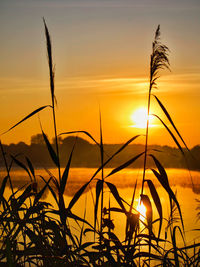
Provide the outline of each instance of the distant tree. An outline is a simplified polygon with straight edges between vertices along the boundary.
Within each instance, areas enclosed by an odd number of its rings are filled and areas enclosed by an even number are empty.
[[[80,137],[70,136],[67,137],[62,140],[62,144],[65,145],[72,145],[76,142],[78,146],[83,147],[87,147],[91,145],[88,141]]]
[[[36,145],[40,145],[44,144],[44,139],[42,134],[37,134],[32,136],[31,137],[31,145],[35,144]]]
[[[18,144],[17,142],[17,146],[20,147],[26,147],[28,145],[24,142],[20,141]]]

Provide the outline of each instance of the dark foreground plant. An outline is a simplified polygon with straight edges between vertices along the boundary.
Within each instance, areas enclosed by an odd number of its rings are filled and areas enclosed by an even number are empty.
[[[134,136],[111,155],[107,155],[104,149],[101,118],[100,113],[100,142],[96,141],[88,131],[74,131],[62,133],[59,135],[83,133],[99,146],[100,156],[100,165],[89,181],[80,188],[67,204],[64,197],[67,184],[71,162],[75,145],[72,150],[63,172],[61,171],[56,120],[54,80],[54,68],[52,56],[51,40],[47,26],[44,20],[50,80],[51,105],[39,107],[10,128],[8,132],[47,107],[51,108],[53,116],[53,127],[55,135],[55,148],[50,142],[42,129],[43,138],[50,156],[58,171],[57,178],[48,169],[49,180],[45,179],[42,175],[36,176],[34,167],[29,159],[25,157],[26,165],[20,159],[21,155],[7,155],[1,143],[0,144],[2,156],[5,164],[6,174],[2,181],[0,189],[0,261],[10,266],[115,266],[198,266],[200,259],[200,243],[181,247],[177,245],[177,233],[184,241],[184,224],[179,203],[169,184],[168,177],[165,169],[155,156],[148,148],[149,123],[147,119],[145,150],[112,170],[109,174],[105,175],[105,169],[108,163],[120,153],[140,135]],[[150,66],[150,83],[148,97],[148,116],[150,112],[151,96],[155,98],[175,132],[170,129],[158,115],[153,115],[160,120],[173,139],[183,155],[184,153],[179,140],[187,147],[167,110],[159,99],[152,92],[158,78],[158,70],[169,66],[168,55],[168,48],[160,42],[160,27],[158,27],[154,38]],[[128,167],[140,157],[144,157],[143,179],[141,188],[138,187],[136,182],[130,203],[121,197],[115,185],[109,182],[107,178]],[[87,205],[85,203],[83,219],[72,212],[74,205],[80,202],[80,198],[86,189],[90,187],[92,181],[95,181],[94,216],[94,222],[86,221]],[[169,196],[170,214],[168,219],[163,217],[163,207],[158,193],[152,180],[146,178],[146,171],[150,157],[156,165],[151,171]],[[30,181],[19,189],[14,188],[10,172],[13,162],[26,172]],[[121,213],[121,219],[125,218],[124,238],[117,236],[113,219],[115,213]],[[136,208],[136,191],[140,191],[140,200],[146,207],[146,216],[142,215]],[[45,191],[49,191],[54,198],[55,206],[42,199]],[[108,203],[105,202],[105,194],[109,194]],[[39,188],[39,180],[43,181],[43,186]],[[113,198],[118,206],[112,206]],[[7,195],[8,185],[12,191]],[[157,209],[158,218],[153,214]],[[90,242],[85,238],[90,234]],[[96,177],[101,172],[101,179]]]

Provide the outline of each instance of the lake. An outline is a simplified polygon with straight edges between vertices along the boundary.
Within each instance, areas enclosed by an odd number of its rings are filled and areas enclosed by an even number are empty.
[[[200,199],[200,172],[184,170],[182,169],[167,169],[167,172],[170,184],[174,192],[177,192],[177,198],[181,207],[185,228],[187,244],[191,244],[200,240],[200,231],[193,231],[193,229],[200,229],[200,224],[197,220],[197,212],[198,203],[196,199]],[[132,198],[134,187],[137,179],[137,184],[138,184],[134,203],[134,207],[137,209],[139,201],[138,201],[141,188],[142,174],[142,170],[138,169],[127,169],[105,179],[115,184],[118,189],[120,195],[126,202],[130,203]],[[65,201],[67,206],[75,192],[85,183],[90,179],[96,170],[91,168],[70,168],[69,177],[65,194]],[[75,205],[72,211],[83,219],[86,206],[86,218],[92,225],[94,218],[93,216],[94,212],[95,188],[96,180],[94,180],[86,191]],[[151,179],[156,186],[162,204],[164,217],[168,219],[169,213],[169,199],[167,194],[164,189],[160,187],[158,182],[150,170],[147,170],[146,175],[146,179]],[[112,217],[116,232],[123,241],[124,236],[125,222],[125,218],[121,214],[112,212]],[[15,186],[18,187],[30,180],[25,173],[19,170],[11,171],[11,177]],[[111,197],[107,188],[105,188],[104,200],[104,204],[108,207],[109,198],[111,199],[111,207],[118,207],[117,201]],[[36,170],[36,175],[40,181],[39,175],[41,175],[47,179],[48,175],[46,171],[42,170]],[[50,192],[46,192],[45,196],[46,200],[51,202],[54,206],[55,203]],[[50,172],[57,176],[57,170],[50,168]],[[154,218],[157,218],[157,211],[153,205]],[[105,169],[105,176],[113,169]],[[144,189],[144,193],[150,195],[146,186]],[[79,229],[74,225],[75,230],[78,234]],[[4,174],[1,171],[1,180]],[[10,190],[7,187],[7,193],[8,195]],[[100,174],[96,176],[100,179]],[[155,232],[157,226],[155,224]],[[89,235],[87,239],[91,239]],[[178,242],[182,242],[180,238]],[[163,231],[165,226],[163,225]]]

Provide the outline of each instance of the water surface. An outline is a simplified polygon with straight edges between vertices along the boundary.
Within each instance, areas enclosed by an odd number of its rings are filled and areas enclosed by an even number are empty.
[[[190,174],[187,170],[179,169],[167,169],[167,172],[170,184],[174,192],[176,192],[178,200],[180,204],[184,220],[187,245],[198,241],[200,235],[200,231],[193,231],[193,229],[200,229],[200,224],[197,220],[197,211],[198,203],[195,199],[200,199],[200,173],[193,171]],[[138,182],[134,205],[137,209],[139,196],[141,188],[142,174],[142,170],[136,169],[126,169],[105,179],[105,180],[114,183],[118,189],[120,195],[126,202],[131,203],[135,183]],[[92,177],[96,169],[84,168],[71,168],[70,171],[65,194],[66,207],[77,190]],[[86,219],[93,225],[94,216],[95,187],[97,179],[100,178],[100,173],[94,180],[73,208],[73,212],[83,218],[86,209]],[[160,185],[150,170],[147,169],[146,178],[152,180],[156,187],[162,203],[164,217],[169,218],[169,200],[168,195],[164,189]],[[118,213],[113,213],[112,216],[113,222],[115,226],[115,230],[123,240],[124,236],[125,222],[125,217]],[[15,187],[19,187],[30,181],[29,177],[23,172],[19,170],[11,171],[11,178]],[[104,203],[108,208],[108,202],[110,197],[111,205],[113,207],[118,207],[118,205],[114,198],[110,196],[108,188],[105,188]],[[47,179],[49,176],[45,170],[36,170],[37,179],[39,182],[40,186],[42,186],[40,175]],[[55,205],[53,198],[50,192],[46,192],[45,199]],[[154,220],[158,215],[155,206],[153,206]],[[53,169],[49,169],[50,172],[57,177],[57,170]],[[110,173],[112,169],[105,169],[104,176]],[[150,195],[148,188],[146,186],[143,193]],[[3,174],[1,171],[1,179],[3,178]],[[155,231],[157,231],[157,225],[155,225]],[[166,225],[163,224],[163,231]],[[9,190],[7,188],[7,194],[9,194]],[[79,232],[79,228],[75,231]]]

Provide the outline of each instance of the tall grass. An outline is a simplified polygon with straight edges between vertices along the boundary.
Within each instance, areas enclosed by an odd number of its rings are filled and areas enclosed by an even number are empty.
[[[100,111],[100,141],[97,140],[86,130],[66,132],[58,134],[56,122],[55,88],[54,81],[54,67],[52,57],[52,45],[48,28],[44,19],[50,84],[51,103],[38,108],[7,130],[10,131],[46,108],[51,108],[53,119],[53,127],[55,138],[55,148],[51,144],[41,127],[42,134],[51,159],[58,171],[57,177],[48,170],[49,180],[45,179],[42,175],[36,176],[34,166],[26,156],[26,165],[19,159],[19,155],[8,155],[4,150],[4,146],[0,143],[2,156],[5,164],[6,174],[2,181],[0,189],[0,231],[1,235],[0,250],[0,261],[10,266],[123,266],[198,266],[200,262],[200,243],[189,246],[177,247],[177,233],[184,239],[184,223],[180,206],[175,193],[171,190],[166,170],[148,147],[149,131],[149,120],[147,120],[145,148],[143,152],[129,159],[106,175],[104,170],[109,162],[120,153],[140,135],[137,135],[131,138],[114,153],[110,156],[105,152],[103,142],[103,129]],[[69,203],[65,202],[64,196],[67,184],[73,154],[76,142],[73,147],[63,172],[61,172],[58,138],[61,135],[72,134],[79,133],[87,135],[93,142],[99,146],[100,156],[100,165],[90,179],[74,194]],[[148,95],[148,117],[150,113],[151,101],[153,96],[171,125],[172,131],[158,115],[154,114],[164,126],[184,156],[184,152],[181,143],[188,149],[181,135],[163,103],[152,92],[158,78],[158,72],[163,68],[169,68],[168,48],[160,42],[160,26],[158,26],[153,43],[150,65],[150,77]],[[116,186],[106,179],[111,176],[130,166],[140,157],[144,157],[143,175],[141,188],[135,183],[130,203],[121,197]],[[93,197],[94,221],[90,222],[86,219],[87,203],[83,209],[84,213],[83,218],[73,212],[74,205],[80,202],[85,190],[90,187],[91,181],[96,181],[95,196]],[[155,167],[151,169],[154,175],[169,196],[170,209],[169,218],[163,218],[163,204],[152,180],[146,178],[146,172],[149,157],[154,163]],[[19,189],[14,188],[10,174],[13,163],[24,170],[29,178],[30,182]],[[123,240],[117,234],[113,220],[114,213],[120,213],[122,218],[126,221]],[[136,208],[136,192],[140,192],[140,200],[145,206],[147,211],[145,217]],[[54,206],[41,198],[47,190],[51,193],[55,202]],[[93,232],[92,238],[88,242],[83,238]],[[8,185],[12,189],[9,197],[5,194]],[[105,193],[109,193],[108,204],[105,200]],[[39,189],[39,180],[43,180],[43,186]],[[150,192],[145,194],[145,183]],[[112,206],[113,198],[118,206]],[[74,228],[74,224],[79,230],[78,235]],[[157,209],[158,218],[153,214]],[[98,173],[101,173],[101,178],[97,179]]]

